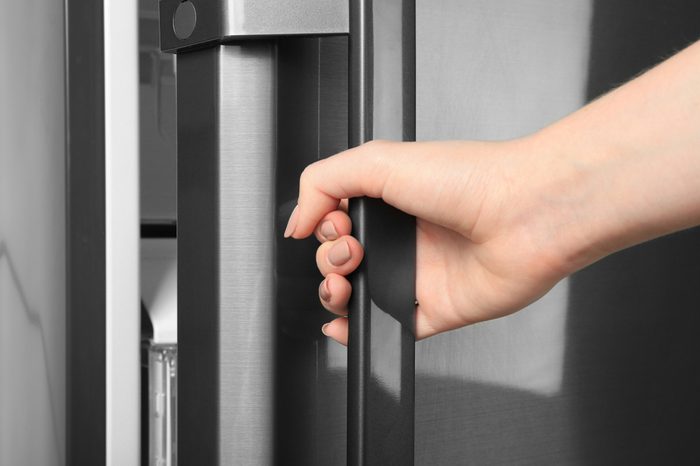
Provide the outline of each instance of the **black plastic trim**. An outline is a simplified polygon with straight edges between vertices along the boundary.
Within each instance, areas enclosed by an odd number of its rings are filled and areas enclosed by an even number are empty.
[[[177,238],[177,226],[176,221],[156,220],[142,220],[140,227],[140,236],[142,239],[155,238]]]

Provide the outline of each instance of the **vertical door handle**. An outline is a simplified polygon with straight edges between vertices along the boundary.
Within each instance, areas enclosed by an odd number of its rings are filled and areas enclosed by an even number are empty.
[[[353,293],[349,306],[348,385],[348,466],[367,465],[413,464],[414,448],[415,327],[414,320],[415,303],[416,231],[415,219],[375,199],[360,198],[351,200],[349,209],[353,224],[353,233],[365,248],[364,261],[352,277]],[[356,146],[373,139],[415,140],[415,0],[350,0],[350,23],[349,138],[350,146]]]

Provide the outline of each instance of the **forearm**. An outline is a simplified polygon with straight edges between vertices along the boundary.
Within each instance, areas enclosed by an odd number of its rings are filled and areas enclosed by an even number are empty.
[[[569,203],[566,220],[560,225],[573,231],[561,235],[576,239],[565,246],[564,254],[572,269],[580,268],[614,251],[669,233],[700,224],[700,43],[696,43],[682,52],[641,76],[539,133],[534,137],[568,165],[570,182],[561,183]]]

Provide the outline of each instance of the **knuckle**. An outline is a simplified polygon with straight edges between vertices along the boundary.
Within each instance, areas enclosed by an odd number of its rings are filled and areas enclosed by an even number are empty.
[[[317,163],[315,162],[305,167],[300,176],[300,186],[307,186],[311,184],[316,169],[315,167]]]

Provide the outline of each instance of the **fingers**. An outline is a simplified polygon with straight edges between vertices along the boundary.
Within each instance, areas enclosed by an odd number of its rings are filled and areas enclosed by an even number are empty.
[[[327,241],[320,245],[317,251],[316,258],[317,266],[319,270],[324,277],[332,273],[343,275],[347,275],[355,270],[359,265],[364,255],[364,250],[358,241],[353,236],[345,235],[334,241]]]
[[[349,216],[344,212],[339,209],[328,214],[320,221],[315,230],[315,236],[321,243],[336,240],[342,236],[349,235],[351,231],[351,221]]]
[[[298,204],[295,214],[290,217],[290,221],[285,235],[298,239],[304,238],[310,235],[324,216],[338,208],[341,200],[358,196],[380,197],[387,175],[390,171],[386,162],[389,158],[384,156],[385,151],[380,149],[382,144],[393,144],[381,142],[373,142],[340,153],[312,164],[305,169],[301,176]]]
[[[323,280],[319,286],[319,297],[324,308],[333,313],[342,316],[347,316],[347,307],[351,292],[351,284],[346,278],[337,274],[331,273]]]
[[[327,336],[333,339],[339,343],[347,346],[348,338],[348,322],[347,318],[341,317],[330,322],[325,324],[322,328],[322,332]]]

